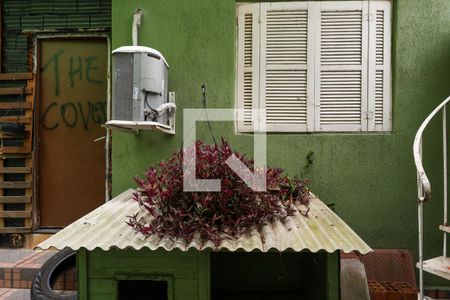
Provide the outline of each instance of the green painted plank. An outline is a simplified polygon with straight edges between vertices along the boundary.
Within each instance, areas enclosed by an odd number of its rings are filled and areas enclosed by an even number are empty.
[[[137,260],[127,259],[124,261],[120,261],[102,260],[96,259],[92,262],[91,266],[92,270],[110,269],[124,269],[128,268],[138,270],[144,270],[148,272],[153,272],[158,271],[162,267],[165,269],[170,270],[174,272],[181,278],[181,274],[191,274],[192,270],[196,270],[197,261],[191,259],[189,262],[173,259],[169,259],[156,261],[150,258],[147,259]],[[144,267],[141,265],[144,264]]]
[[[15,49],[16,47],[16,37],[14,36],[4,36],[3,41],[3,49]]]
[[[143,256],[141,257],[130,257],[126,259],[117,260],[110,257],[96,257],[95,261],[92,262],[92,266],[119,267],[135,267],[133,266],[141,267],[143,262],[152,261],[151,265],[145,267],[151,269],[161,265],[169,267],[177,268],[192,268],[197,266],[197,260],[185,257],[186,258],[175,258],[171,257],[161,258],[160,257],[156,258],[149,256]]]
[[[76,14],[77,12],[77,4],[76,0],[57,0],[54,4],[54,13],[57,14],[61,15],[72,14]]]
[[[15,72],[27,72],[32,70],[28,67],[28,65],[26,64],[22,64],[24,65],[20,64],[22,65],[16,65]]]
[[[84,249],[80,249],[76,252],[77,254],[77,272],[78,278],[77,276],[78,288],[78,299],[81,300],[87,300],[88,298],[88,272],[87,274],[88,266],[88,254],[86,250]]]
[[[326,269],[327,275],[327,300],[340,300],[340,260],[339,251],[335,252],[327,255],[327,271]]]
[[[173,295],[175,300],[182,300],[187,299],[185,300],[194,299],[199,299],[197,300],[203,299],[199,290],[198,289],[198,281],[196,280],[184,279],[175,279],[174,284],[174,288]]]
[[[198,283],[194,281],[176,280],[175,286],[173,294],[175,300],[203,299],[200,291],[197,289]]]
[[[9,63],[16,64],[27,63],[28,57],[28,55],[27,50],[6,49],[4,49],[3,53],[4,53],[3,59],[7,62]]]
[[[63,15],[45,15],[44,18],[44,28],[47,29],[66,29],[67,27],[67,16]]]
[[[34,15],[30,15],[28,16],[22,16],[21,19],[21,29],[43,29],[43,16]]]
[[[211,292],[210,289],[210,253],[209,251],[205,251],[201,253],[200,254],[198,260],[198,269],[199,275],[198,286],[199,300],[209,300]]]
[[[10,15],[12,16],[5,15],[7,16],[3,16],[3,24],[5,28],[3,29],[8,30],[17,30],[21,29],[21,21],[20,16]]]
[[[18,49],[28,49],[28,41],[26,36],[24,35],[17,35],[16,40],[16,44],[15,48]]]
[[[90,298],[92,298],[92,294],[113,294],[113,290],[115,286],[113,278],[102,279],[94,278],[89,278],[88,280],[89,292]]]
[[[111,14],[112,11],[111,6],[111,0],[101,0],[101,11],[102,13],[106,13]]]
[[[101,11],[101,4],[100,0],[78,0],[77,11],[79,14],[88,13],[86,14],[91,14],[100,13]]]
[[[30,13],[33,14],[52,14],[54,11],[54,1],[52,0],[31,0]]]
[[[89,266],[89,273],[92,278],[104,278],[111,277],[118,272],[122,273],[141,274],[157,274],[162,272],[170,274],[177,278],[197,278],[198,274],[197,269],[197,262],[198,252],[194,251],[186,253],[179,251],[169,252],[165,251],[116,251],[112,250],[107,252],[95,250],[91,254],[91,262]]]
[[[67,18],[67,27],[70,28],[89,28],[90,24],[90,20],[89,15],[82,15],[79,14],[75,15],[68,15]]]
[[[2,66],[2,72],[8,73],[21,72],[27,72],[28,70],[28,68],[26,64],[10,64],[10,63],[6,61],[6,63],[4,60],[4,64]]]
[[[90,266],[89,269],[89,276],[93,278],[106,278],[113,277],[117,273],[147,274],[151,274],[155,275],[163,273],[172,274],[175,278],[179,278],[194,279],[198,277],[198,273],[196,269],[186,270],[181,270],[180,268],[176,268],[161,266],[150,268],[128,267],[108,267],[102,266],[98,267],[94,267]],[[151,261],[147,261],[146,264],[152,263]]]
[[[24,65],[20,64],[22,65],[16,65],[16,69],[15,72],[26,72],[30,71],[30,69],[27,64],[22,64]]]
[[[196,250],[191,250],[184,252],[178,249],[174,249],[173,251],[167,251],[162,249],[154,250],[145,249],[139,250],[131,250],[133,249],[122,250],[112,249],[108,251],[104,251],[100,249],[96,249],[90,252],[90,257],[109,257],[117,259],[118,258],[134,257],[138,257],[147,256],[155,258],[166,258],[170,257],[179,258],[195,258],[199,256],[200,252]]]
[[[90,293],[89,295],[89,299],[102,300],[116,300],[113,295],[112,293]]]
[[[30,0],[4,0],[4,6],[3,4],[4,14],[9,15],[28,15],[30,12]]]
[[[110,28],[111,26],[111,15],[109,14],[101,14],[95,15],[95,14],[90,16],[90,27],[93,28]]]
[[[4,62],[4,64],[2,64],[2,72],[9,73],[16,72],[17,68],[16,70],[16,65],[12,65],[7,63],[9,62]]]

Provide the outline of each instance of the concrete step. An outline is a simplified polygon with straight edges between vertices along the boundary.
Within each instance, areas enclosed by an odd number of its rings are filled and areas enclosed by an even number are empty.
[[[30,294],[30,290],[28,289],[20,289],[4,288],[0,288],[0,300],[29,300],[31,299]]]
[[[55,251],[49,251],[37,252],[25,249],[0,249],[0,288],[26,289],[31,287],[31,283],[35,275],[43,264],[52,256],[57,252]]]
[[[25,249],[0,249],[0,288],[17,289],[28,289],[31,287],[32,281],[35,275],[44,263],[57,252],[55,251],[42,251],[38,252]],[[76,290],[76,274],[74,269],[67,272],[56,281],[55,289],[62,290]],[[0,300],[3,299],[0,295]]]
[[[436,275],[445,279],[450,280],[450,258],[440,256],[442,257],[437,257],[423,261],[423,270],[426,272]],[[417,263],[416,267],[419,267],[419,264]]]
[[[0,300],[31,300],[30,289],[24,289],[4,288],[0,288]],[[65,291],[61,290],[57,292],[62,295],[71,295],[75,293],[74,291]]]

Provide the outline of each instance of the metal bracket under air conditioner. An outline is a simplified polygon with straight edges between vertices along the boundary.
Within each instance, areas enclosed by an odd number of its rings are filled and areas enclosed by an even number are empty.
[[[172,105],[163,104],[164,108],[163,109],[171,110],[170,114],[168,112],[168,124],[163,124],[158,122],[152,121],[136,121],[114,120],[106,121],[105,126],[106,128],[119,130],[125,132],[138,134],[140,130],[158,130],[166,134],[175,135],[175,112],[176,108],[175,103],[175,92],[169,92],[169,101]]]

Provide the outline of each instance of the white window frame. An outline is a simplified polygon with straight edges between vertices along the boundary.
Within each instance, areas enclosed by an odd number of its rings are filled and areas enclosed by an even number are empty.
[[[236,56],[237,60],[236,85],[236,108],[244,109],[243,99],[244,91],[243,81],[244,72],[251,72],[253,82],[251,91],[252,103],[252,108],[265,108],[265,66],[262,61],[266,51],[265,38],[266,13],[270,9],[282,10],[303,9],[308,11],[307,46],[307,68],[306,124],[267,124],[267,132],[390,132],[392,127],[391,64],[391,17],[392,5],[390,0],[377,0],[373,1],[313,1],[291,2],[237,3],[237,39]],[[361,73],[361,124],[326,125],[320,123],[320,71],[338,69],[339,67],[321,65],[320,58],[321,44],[320,33],[321,31],[321,10],[350,10],[354,9],[362,10],[362,26]],[[250,13],[252,14],[252,67],[244,67],[244,37],[244,16]],[[377,42],[376,21],[377,15],[381,11],[383,15],[383,61],[381,65],[376,63],[376,48]],[[253,126],[242,122],[243,115],[239,115],[236,124],[237,132],[253,132]],[[381,88],[375,86],[377,74],[382,74],[382,105],[378,97],[378,109],[376,122],[376,93]],[[344,66],[344,68],[357,69],[352,66]],[[247,89],[247,108],[248,106],[248,93]]]

